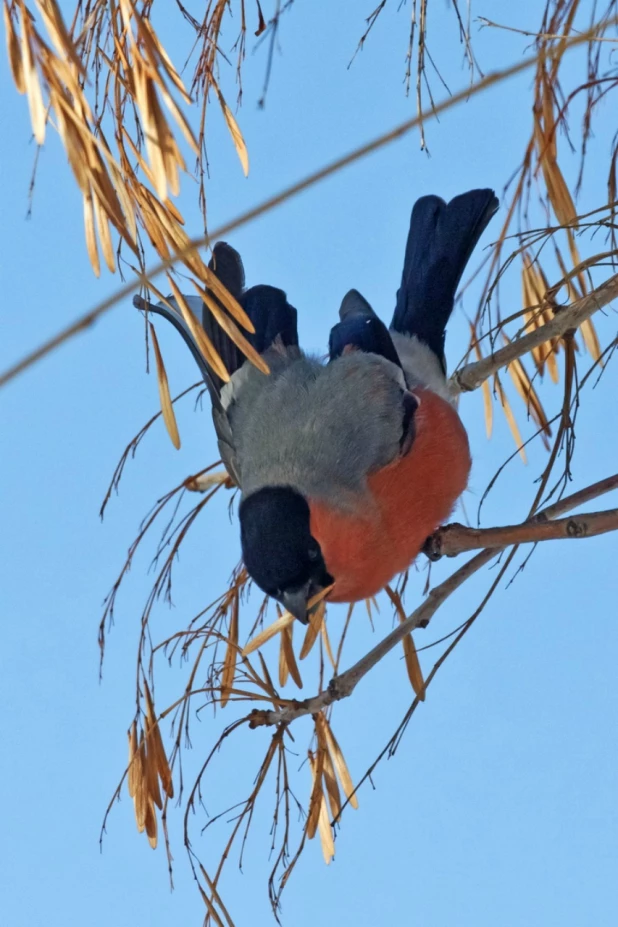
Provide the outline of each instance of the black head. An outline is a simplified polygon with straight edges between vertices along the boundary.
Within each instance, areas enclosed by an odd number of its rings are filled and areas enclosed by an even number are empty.
[[[307,620],[307,600],[334,581],[327,571],[319,544],[312,536],[310,530],[310,511],[306,498],[288,486],[263,488],[242,501],[239,511],[243,559],[249,575],[264,592],[277,600],[304,624]]]

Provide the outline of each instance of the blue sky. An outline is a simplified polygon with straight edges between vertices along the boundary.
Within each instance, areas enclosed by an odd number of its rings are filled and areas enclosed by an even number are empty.
[[[185,862],[178,810],[171,815],[176,891],[170,894],[163,849],[152,852],[136,830],[127,793],[111,817],[102,855],[97,842],[103,813],[126,761],[126,730],[132,717],[139,616],[149,588],[149,549],[137,557],[120,599],[99,685],[97,635],[101,606],[143,515],[166,490],[216,457],[209,415],[187,402],[178,410],[183,449],[176,453],[159,424],[145,439],[101,525],[97,510],[123,446],[158,407],[155,377],[145,375],[142,323],[128,301],[5,388],[0,397],[2,545],[1,743],[0,913],[9,927],[199,924],[204,911]],[[509,589],[502,588],[436,680],[394,759],[381,765],[360,794],[360,810],[345,815],[334,864],[324,867],[318,842],[309,846],[283,899],[286,925],[391,922],[513,927],[610,927],[618,912],[618,792],[615,538],[606,538],[543,545]],[[412,202],[429,191],[449,198],[473,186],[504,187],[530,128],[529,75],[521,76],[428,125],[429,159],[412,134],[234,233],[229,240],[243,255],[249,283],[268,282],[284,288],[299,311],[302,342],[309,349],[322,350],[344,292],[356,286],[386,319],[392,310]],[[257,109],[266,54],[248,47],[241,124],[251,157],[251,176],[244,180],[225,127],[213,108],[210,142],[209,218],[213,228],[303,175],[410,116],[414,108],[402,86],[409,8],[388,4],[362,54],[347,68],[364,23],[358,2],[296,4],[284,22],[266,109]],[[0,370],[116,289],[118,278],[92,276],[83,242],[80,199],[53,131],[40,158],[32,219],[25,220],[33,153],[25,101],[14,93],[2,56],[0,161],[3,195],[0,260],[2,286]],[[392,653],[335,712],[333,725],[354,776],[362,774],[389,736],[412,698],[399,653]],[[177,568],[173,611],[160,605],[153,621],[161,636],[184,624],[221,588],[238,555],[238,539],[222,497],[196,527]],[[618,457],[615,405],[618,377],[614,363],[579,412],[573,490],[610,474]],[[222,889],[236,925],[270,922],[266,888],[269,806],[258,812],[242,876],[232,863]],[[246,789],[269,735],[259,731],[230,743],[208,781],[207,809],[214,814]],[[475,467],[465,505],[471,514],[485,485],[513,446],[500,415],[491,442],[485,440],[481,396],[466,397],[460,409],[471,439]],[[527,469],[514,460],[484,507],[484,524],[503,524],[525,516],[545,454],[534,449]],[[466,80],[452,15],[440,5],[432,11],[430,46],[453,90]],[[416,634],[419,647],[452,629],[472,612],[492,576],[486,572],[450,600],[427,631]],[[475,34],[476,50],[485,72],[519,58],[527,40],[484,30]],[[582,202],[594,206],[604,195],[612,121],[598,130]],[[174,393],[195,380],[192,362],[173,331],[157,328]],[[473,13],[527,29],[535,26],[539,4],[495,1]],[[349,663],[392,626],[385,607],[372,634],[359,610],[348,654]],[[189,770],[209,751],[221,721],[195,722]],[[200,233],[196,186],[185,179],[180,200],[190,233]],[[222,832],[201,830],[197,818],[193,838],[204,861],[215,861]],[[159,667],[157,701],[161,706],[178,694],[182,674]],[[450,326],[446,352],[454,363],[466,343],[466,319],[461,312]],[[169,50],[179,63],[188,38],[174,15]],[[520,307],[520,284],[515,274],[503,285],[502,303]],[[604,341],[616,334],[616,317],[610,309],[597,325]],[[425,572],[413,578],[406,603],[420,601]],[[542,393],[549,409],[558,406],[561,391],[548,385]],[[309,794],[307,768],[298,773],[298,792]],[[433,665],[435,649],[421,656],[426,671]],[[301,763],[308,726],[297,735]],[[571,67],[583,76],[583,60],[574,54]],[[601,249],[582,242],[582,257]],[[463,307],[474,310],[473,287]],[[436,579],[453,568],[439,563]],[[514,405],[525,429],[524,407]]]

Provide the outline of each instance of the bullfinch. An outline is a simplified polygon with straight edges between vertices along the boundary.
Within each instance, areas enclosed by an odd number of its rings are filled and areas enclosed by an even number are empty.
[[[327,361],[299,350],[296,313],[282,290],[264,284],[245,289],[243,264],[237,252],[223,241],[215,245],[209,267],[242,306],[256,330],[247,337],[271,369],[267,375],[250,363],[214,320],[199,297],[186,297],[232,376],[225,384],[207,364],[174,302],[153,305],[136,296],[133,304],[166,317],[180,332],[198,364],[211,398],[214,423],[223,464],[241,492],[239,518],[243,563],[254,582],[301,621],[307,622],[307,601],[332,583],[330,602],[353,602],[377,594],[395,575],[411,566],[428,536],[449,517],[468,480],[471,463],[468,439],[448,391],[444,350],[445,333],[462,273],[479,239],[500,204],[491,189],[475,189],[446,202],[433,194],[419,199],[413,207],[401,281],[389,329],[357,290],[349,290],[341,304],[338,323],[331,329]]]

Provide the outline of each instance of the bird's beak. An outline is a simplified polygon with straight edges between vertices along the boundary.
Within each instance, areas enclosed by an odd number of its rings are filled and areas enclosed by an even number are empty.
[[[309,620],[307,605],[308,601],[319,592],[321,591],[321,587],[311,580],[298,589],[285,591],[280,600],[284,607],[297,619],[303,624],[307,624]]]

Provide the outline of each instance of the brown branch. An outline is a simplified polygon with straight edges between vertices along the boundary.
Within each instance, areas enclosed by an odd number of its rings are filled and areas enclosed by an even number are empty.
[[[502,548],[512,545],[562,539],[578,539],[595,536],[612,531],[618,530],[618,508],[599,512],[588,513],[572,516],[554,521],[537,521],[533,519],[522,524],[484,529],[471,528],[456,523],[444,526],[432,536],[429,550],[424,550],[432,560],[438,559],[442,556],[452,557],[471,550]]]
[[[254,710],[249,717],[249,726],[253,728],[281,724],[287,724],[299,717],[316,714],[335,702],[350,696],[358,683],[373,667],[409,633],[420,626],[425,628],[442,603],[471,576],[497,556],[507,546],[525,542],[529,538],[503,538],[503,546],[484,549],[432,590],[424,601],[412,614],[355,664],[343,673],[332,678],[327,688],[315,696],[302,700],[290,700],[283,708],[275,710]],[[536,528],[540,534],[530,540],[538,541],[557,537],[583,537],[618,529],[618,509],[560,520],[553,523],[549,520],[602,494],[618,488],[618,473],[548,506],[528,522],[514,528]],[[556,533],[543,537],[543,529],[550,529],[561,525]],[[578,526],[573,535],[567,530],[570,522]],[[495,531],[504,531],[510,529],[487,529],[486,534]],[[580,530],[585,522],[588,529],[584,532]],[[461,527],[463,531],[475,531]]]
[[[425,120],[439,115],[461,102],[468,102],[471,97],[493,85],[521,73],[534,66],[542,55],[546,58],[556,57],[559,53],[545,50],[508,67],[494,72],[414,117],[310,174],[210,233],[192,240],[168,259],[162,260],[101,302],[93,309],[59,332],[0,375],[0,388],[67,340],[92,325],[97,319],[135,291],[138,286],[145,285],[163,273],[192,252],[225,235],[280,205],[308,188],[402,137]],[[568,48],[577,47],[588,41],[593,32],[580,35],[568,42]]]
[[[254,728],[259,726],[288,723],[299,717],[315,714],[337,701],[350,696],[359,681],[391,650],[409,633],[417,627],[426,626],[443,602],[471,576],[498,554],[500,550],[484,550],[461,567],[446,580],[431,590],[425,600],[406,620],[400,624],[377,645],[348,670],[332,678],[327,688],[315,696],[304,700],[291,700],[286,707],[278,710],[255,710],[251,713],[249,725]]]
[[[565,497],[546,507],[540,512],[534,516],[535,520],[541,520],[551,518],[555,518],[609,492],[618,489],[618,473],[594,483],[585,488]]]
[[[568,306],[557,310],[552,320],[531,332],[511,341],[508,345],[483,359],[466,365],[452,375],[450,384],[453,393],[472,391],[479,387],[493,374],[513,361],[551,339],[563,336],[567,331],[576,329],[593,314],[618,297],[618,274],[608,279],[595,290]]]

